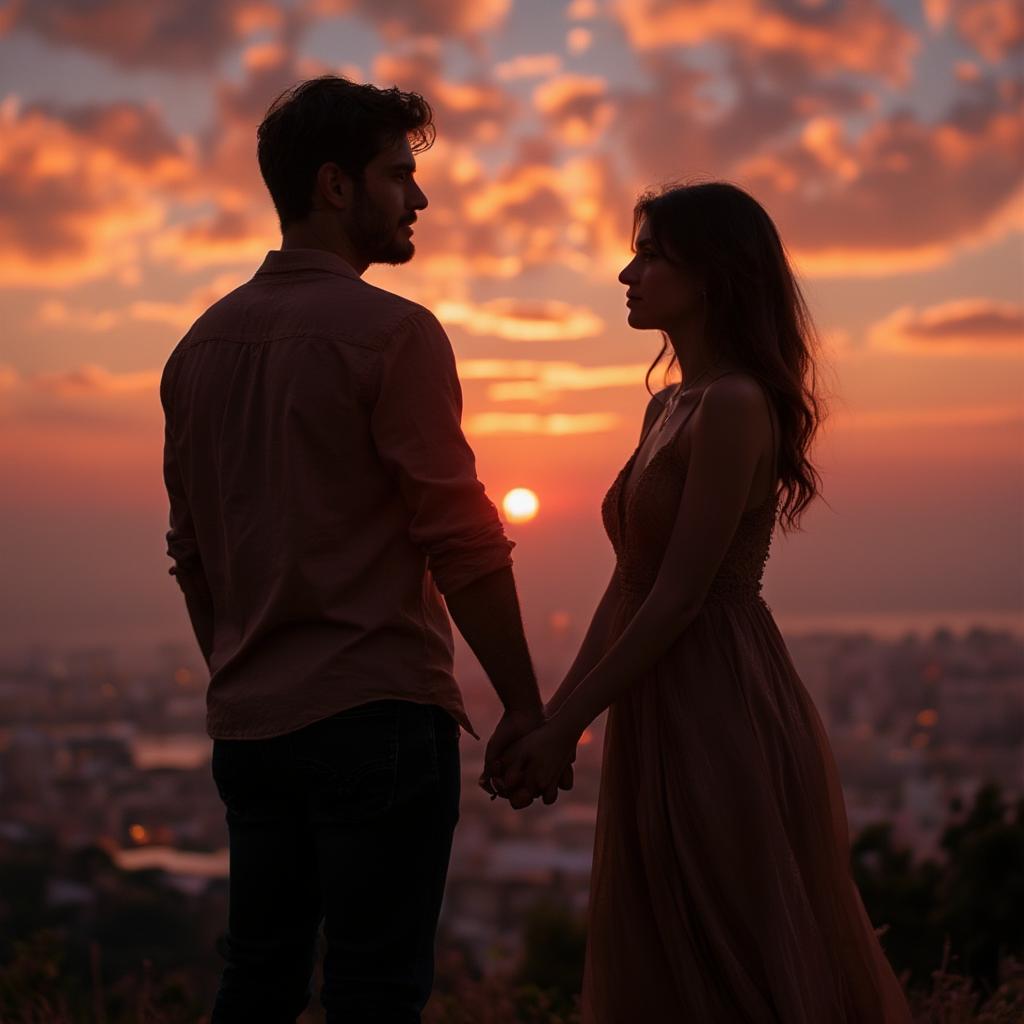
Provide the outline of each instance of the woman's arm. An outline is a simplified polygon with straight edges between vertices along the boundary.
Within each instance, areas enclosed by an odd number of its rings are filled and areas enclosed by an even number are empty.
[[[594,612],[578,653],[561,684],[546,705],[545,712],[548,717],[554,714],[577,685],[595,666],[605,651],[616,604],[619,597],[617,576],[614,572]],[[640,437],[641,443],[651,426],[664,407],[670,388],[666,388],[651,397],[645,411]]]
[[[605,650],[616,603],[619,595],[616,576],[614,572],[594,613],[577,655],[562,682],[545,706],[545,714],[549,717],[555,714],[578,684],[597,664]]]
[[[747,503],[767,429],[763,396],[755,382],[734,378],[709,386],[695,415],[687,477],[674,526],[654,587],[624,630],[589,673],[575,686],[546,724],[510,749],[504,763],[510,766],[504,780],[508,789],[525,788],[533,792],[543,791],[552,773],[556,778],[584,728],[658,662],[696,616],[732,540]]]

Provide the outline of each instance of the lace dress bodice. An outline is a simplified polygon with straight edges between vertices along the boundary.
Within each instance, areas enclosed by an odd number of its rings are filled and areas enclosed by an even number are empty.
[[[679,453],[677,438],[695,409],[690,411],[670,441],[658,449],[639,473],[630,488],[626,488],[640,445],[618,474],[602,502],[602,519],[616,556],[616,571],[621,592],[637,607],[653,587],[675,523],[686,477],[686,467]],[[704,602],[718,601],[761,600],[762,579],[776,520],[778,494],[774,493],[759,506],[745,511]]]

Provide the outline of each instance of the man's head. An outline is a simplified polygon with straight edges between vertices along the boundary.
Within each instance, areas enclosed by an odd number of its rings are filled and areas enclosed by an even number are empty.
[[[321,76],[290,89],[275,100],[257,131],[259,166],[278,213],[283,233],[316,220],[319,232],[343,236],[356,263],[404,263],[413,256],[411,224],[428,201],[414,180],[415,154],[429,147],[435,138],[430,105],[418,94],[354,83],[339,76]]]

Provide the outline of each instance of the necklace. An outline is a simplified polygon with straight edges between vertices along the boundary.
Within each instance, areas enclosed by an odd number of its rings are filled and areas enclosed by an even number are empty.
[[[693,389],[703,379],[717,367],[713,366],[697,375],[692,381],[684,382],[678,386],[676,391],[669,400],[666,405],[658,431],[659,437],[672,417],[682,396]]]

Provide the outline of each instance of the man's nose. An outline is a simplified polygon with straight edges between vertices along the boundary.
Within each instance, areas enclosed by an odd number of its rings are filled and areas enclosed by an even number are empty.
[[[425,209],[428,205],[428,200],[425,194],[418,184],[414,183],[411,208],[418,210]]]

